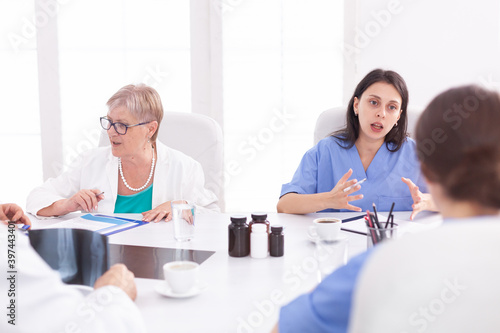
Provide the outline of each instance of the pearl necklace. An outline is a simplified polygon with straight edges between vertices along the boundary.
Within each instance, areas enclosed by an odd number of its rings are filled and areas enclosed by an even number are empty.
[[[119,170],[121,178],[125,186],[129,189],[133,191],[138,192],[142,190],[147,186],[151,179],[153,175],[154,168],[155,162],[155,157],[154,148],[153,151],[153,155],[152,159],[151,170],[148,178],[145,184],[142,186],[138,188],[132,188],[127,182],[123,174],[121,159],[122,158],[117,159],[119,160]]]

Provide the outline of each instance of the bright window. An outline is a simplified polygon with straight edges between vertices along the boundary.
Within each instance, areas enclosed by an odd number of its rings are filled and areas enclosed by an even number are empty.
[[[341,105],[342,99],[343,56],[341,52],[343,33],[343,5],[342,1],[320,0],[311,2],[302,0],[268,1],[223,1],[223,39],[224,55],[223,60],[224,76],[223,80],[226,175],[226,211],[275,211],[282,184],[289,182],[303,155],[313,145],[313,133],[316,119],[321,112],[329,108]]]
[[[66,165],[82,152],[97,145],[100,133],[99,117],[107,113],[106,102],[116,91],[127,84],[143,82],[155,88],[160,94],[165,111],[191,112],[191,93],[189,1],[162,1],[150,0],[138,1],[122,0],[104,1],[90,0],[88,1],[73,1],[61,6],[58,18],[60,61],[61,101],[62,115],[64,164]]]
[[[14,202],[23,206],[27,195],[34,185],[42,183],[42,167],[41,144],[39,118],[38,81],[36,39],[34,17],[34,0],[24,1],[0,1],[0,30],[2,34],[0,41],[0,72],[3,78],[0,82],[0,100],[2,104],[0,111],[0,150],[1,154],[0,181],[0,202]]]

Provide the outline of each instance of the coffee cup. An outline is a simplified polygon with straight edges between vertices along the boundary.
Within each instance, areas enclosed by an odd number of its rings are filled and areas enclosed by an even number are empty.
[[[164,264],[163,269],[165,279],[167,283],[171,289],[173,293],[178,294],[183,294],[189,292],[198,283],[199,265],[198,263],[190,261],[175,261]]]
[[[324,217],[318,218],[313,220],[313,224],[310,228],[309,232],[314,236],[320,240],[335,240],[339,238],[340,231],[342,222],[342,220],[337,218],[331,217]]]

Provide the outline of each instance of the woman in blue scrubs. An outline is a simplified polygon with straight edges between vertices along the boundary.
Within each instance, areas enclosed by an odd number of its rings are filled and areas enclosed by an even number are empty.
[[[389,211],[394,201],[394,210],[413,210],[412,219],[420,210],[435,210],[432,200],[420,171],[414,141],[407,136],[407,116],[408,92],[406,84],[402,77],[395,72],[376,69],[367,74],[357,86],[348,106],[346,127],[319,142],[305,154],[291,182],[283,185],[279,202],[277,206],[278,212],[287,213],[303,214],[315,212],[364,211],[371,208],[374,202],[380,211]],[[352,186],[358,181],[367,178],[363,185]]]

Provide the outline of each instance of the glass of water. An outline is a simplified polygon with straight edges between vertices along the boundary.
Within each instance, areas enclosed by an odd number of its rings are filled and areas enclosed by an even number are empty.
[[[172,220],[174,224],[174,238],[178,241],[188,241],[194,238],[195,226],[195,205],[186,203],[171,203],[172,215]]]

